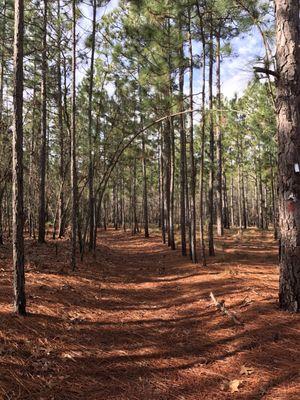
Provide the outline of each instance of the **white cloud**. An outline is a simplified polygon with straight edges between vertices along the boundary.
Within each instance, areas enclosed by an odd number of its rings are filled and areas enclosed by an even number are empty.
[[[253,67],[256,63],[257,59],[264,56],[264,49],[261,37],[254,27],[250,32],[234,39],[232,42],[233,53],[236,57],[230,57],[222,62],[222,87],[225,97],[232,98],[236,93],[239,97],[243,93],[248,83],[253,77]]]

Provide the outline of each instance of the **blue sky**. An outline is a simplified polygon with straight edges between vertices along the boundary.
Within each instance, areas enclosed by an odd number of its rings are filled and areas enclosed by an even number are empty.
[[[233,53],[235,56],[225,59],[222,64],[222,91],[226,97],[232,97],[236,93],[240,96],[253,76],[253,65],[256,61],[258,57],[264,56],[264,49],[260,35],[256,28],[253,28],[250,32],[243,36],[239,36],[232,41],[231,44],[233,48]]]
[[[251,31],[236,38],[231,41],[232,50],[232,56],[225,58],[222,63],[222,67],[221,71],[222,91],[225,97],[232,98],[237,93],[239,97],[245,89],[248,83],[253,77],[253,65],[258,57],[264,56],[264,50],[262,41],[259,33],[255,27]],[[104,14],[110,13],[109,12],[118,6],[119,0],[111,0],[107,6],[101,8],[98,13],[98,19]],[[199,75],[199,71],[195,71],[195,93],[200,92],[200,84],[201,80]],[[84,14],[91,17],[91,7],[84,6]]]

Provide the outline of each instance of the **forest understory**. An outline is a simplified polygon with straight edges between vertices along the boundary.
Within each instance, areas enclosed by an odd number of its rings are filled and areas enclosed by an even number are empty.
[[[179,250],[172,251],[162,244],[158,233],[149,239],[114,230],[101,231],[96,256],[88,255],[74,273],[70,271],[68,240],[53,241],[49,238],[46,244],[39,245],[33,240],[26,238],[26,271],[29,317],[24,318],[13,315],[11,310],[12,288],[11,248],[9,244],[0,247],[1,272],[0,351],[0,387],[1,399],[43,400],[82,399],[96,400],[213,399],[281,399],[298,400],[300,391],[300,315],[279,311],[277,295],[278,287],[277,244],[272,238],[272,233],[252,229],[245,232],[241,238],[233,231],[227,232],[224,238],[216,240],[217,257],[209,259],[206,268],[191,263],[180,255]],[[241,325],[219,311],[211,301],[210,292],[236,316]]]

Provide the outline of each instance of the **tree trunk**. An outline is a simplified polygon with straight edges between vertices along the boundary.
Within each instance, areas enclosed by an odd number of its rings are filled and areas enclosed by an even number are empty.
[[[72,217],[71,252],[71,267],[74,272],[76,265],[76,249],[77,227],[77,205],[78,201],[77,196],[77,178],[76,155],[76,0],[72,0],[72,109],[70,146],[71,154],[71,161],[70,165],[71,169],[71,185],[72,207]]]
[[[169,126],[170,128],[170,143],[171,147],[170,162],[170,213],[169,217],[170,235],[170,245],[172,250],[176,249],[175,239],[174,224],[174,200],[175,178],[175,137],[174,130],[173,119],[171,116],[169,120],[170,122]]]
[[[95,48],[96,28],[97,6],[97,1],[93,0],[93,17],[92,24],[91,47],[91,56],[90,71],[89,92],[88,96],[89,100],[88,107],[88,128],[89,140],[88,144],[89,150],[89,175],[88,179],[89,183],[89,243],[89,249],[91,252],[93,248],[94,238],[94,229],[95,217],[94,212],[95,208],[94,191],[94,166],[93,145],[92,136],[93,138],[92,127],[92,108],[93,96],[94,74],[94,64]]]
[[[63,118],[62,95],[62,85],[61,78],[62,80],[61,67],[61,33],[60,10],[60,0],[58,0],[57,5],[58,31],[57,67],[57,88],[58,92],[57,95],[58,123],[60,146],[60,164],[59,168],[60,180],[60,192],[59,196],[58,219],[58,225],[59,237],[62,238],[65,232],[65,204],[64,193],[65,171],[65,160],[64,131]]]
[[[179,118],[180,144],[180,219],[181,241],[181,252],[184,257],[187,253],[186,248],[186,139],[184,119],[185,118],[182,113]],[[179,108],[180,112],[184,112],[184,92],[183,94],[184,86],[184,55],[183,42],[180,47],[180,50],[179,54],[181,65],[179,69]]]
[[[278,238],[277,219],[276,191],[275,188],[275,179],[274,174],[273,161],[270,155],[270,160],[271,180],[271,191],[272,211],[272,215],[274,234],[274,239],[277,240]]]
[[[300,54],[299,43],[300,39],[299,28],[299,0],[275,0],[277,23],[276,27],[277,39],[276,52],[279,78],[277,84],[277,114],[279,153],[278,163],[279,167],[278,175],[280,246],[280,276],[279,299],[280,307],[288,311],[300,312],[300,174],[295,171],[295,164],[299,164],[300,134],[300,116],[299,109],[300,87]]]
[[[224,213],[224,228],[229,229],[230,229],[229,210],[228,200],[227,185],[227,179],[225,171],[223,173],[223,195]]]
[[[165,214],[165,193],[164,179],[165,174],[164,163],[163,153],[164,155],[163,142],[163,128],[161,125],[160,134],[160,145],[159,166],[159,171],[160,177],[159,175],[160,183],[160,219],[161,229],[162,239],[163,243],[166,243],[166,235]]]
[[[214,234],[213,230],[214,218],[214,160],[214,131],[213,108],[213,66],[214,62],[213,39],[213,35],[211,27],[209,50],[209,100],[210,122],[210,145],[209,152],[210,166],[209,189],[209,201],[208,199],[209,207],[209,219],[208,232],[209,256],[215,256],[214,241]]]
[[[231,173],[230,188],[230,207],[231,227],[234,227],[235,225],[235,221],[234,204],[234,180],[233,173]]]
[[[259,227],[262,231],[264,228],[264,201],[263,192],[262,181],[261,164],[261,160],[259,160],[259,164],[258,169],[259,167],[258,174],[258,180],[259,198]]]
[[[166,220],[167,240],[168,246],[171,246],[170,218],[170,198],[171,166],[170,168],[171,160],[171,151],[170,128],[170,121],[171,120],[167,119],[164,125],[163,133],[163,148],[164,170],[164,177],[165,199],[165,216]]]
[[[149,229],[148,204],[148,198],[147,177],[147,164],[146,157],[145,152],[146,154],[145,137],[145,136],[146,135],[142,134],[142,164],[143,184],[143,204],[144,224],[144,234],[145,238],[149,238]],[[142,117],[141,120],[143,120]]]
[[[12,197],[13,221],[13,258],[14,280],[14,308],[16,313],[20,315],[26,315],[25,279],[24,266],[24,239],[23,235],[24,223],[23,196],[23,47],[24,25],[24,4],[23,0],[15,0],[15,14],[14,19],[15,23],[14,32],[14,70],[13,119],[13,174]]]
[[[137,196],[136,192],[137,178],[137,162],[135,157],[134,159],[133,168],[133,172],[132,191],[132,234],[137,234],[139,229],[138,230],[137,210]]]
[[[220,111],[221,109],[221,60],[220,29],[219,27],[217,37],[216,61],[217,97],[217,109],[218,107],[217,115],[216,138],[217,164],[217,170],[216,201],[217,234],[220,236],[223,236],[224,232],[223,211],[222,198],[223,197],[222,190],[222,167],[223,169],[222,160],[222,134],[221,127],[222,115]]]
[[[0,189],[0,245],[2,245],[4,244],[3,235],[3,201],[5,190],[5,185],[4,187],[1,191]]]
[[[196,233],[196,172],[195,168],[194,145],[194,131],[193,110],[190,114],[190,127],[189,131],[190,141],[190,148],[189,146],[190,154],[190,215],[190,241],[191,259],[193,263],[197,263]],[[189,23],[188,27],[189,31],[189,78],[190,111],[194,109],[193,88],[193,51],[191,29],[191,17],[189,13]]]
[[[242,223],[243,229],[247,229],[247,208],[245,190],[245,183],[243,166],[242,165],[241,178],[241,192],[242,200],[241,198],[242,204]]]
[[[200,257],[204,268],[206,265],[205,238],[204,240],[204,190],[204,170],[205,162],[204,164],[205,150],[205,140],[206,118],[205,102],[206,80],[206,44],[204,31],[200,12],[198,2],[197,4],[201,27],[202,49],[202,112],[201,140],[200,180],[200,202],[199,206],[200,222]]]
[[[5,54],[4,47],[6,43],[6,16],[7,6],[6,1],[4,1],[2,13],[2,20],[1,39],[1,43],[2,47],[1,51],[0,72],[0,125],[0,134],[2,129],[3,108],[4,81],[5,63],[6,65],[5,58]]]
[[[45,234],[46,212],[46,175],[47,131],[47,30],[48,8],[48,0],[44,0],[43,29],[43,41],[41,75],[41,104],[42,108],[41,110],[42,114],[41,121],[41,138],[40,161],[40,188],[39,211],[39,222],[38,243],[45,243]]]

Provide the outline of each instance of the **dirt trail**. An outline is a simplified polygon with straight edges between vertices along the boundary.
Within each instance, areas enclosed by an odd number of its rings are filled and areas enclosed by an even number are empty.
[[[66,242],[59,242],[57,253],[53,241],[41,247],[31,241],[27,241],[27,282],[29,317],[24,319],[12,316],[10,303],[11,295],[10,248],[0,248],[1,274],[0,309],[0,391],[4,399],[35,399],[44,400],[80,399],[99,400],[126,399],[130,400],[239,399],[300,399],[300,316],[279,312],[277,305],[277,288],[276,245],[269,235],[265,236],[256,231],[251,231],[240,241],[232,235],[217,243],[218,257],[210,261],[206,269],[191,264],[177,252],[173,252],[160,243],[159,237],[145,239],[120,232],[110,231],[102,234],[96,258],[87,258],[73,275],[69,273],[67,265],[68,254]],[[210,291],[242,320],[243,326],[235,325],[229,318],[220,314],[211,303],[209,297]]]

